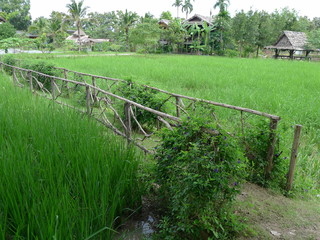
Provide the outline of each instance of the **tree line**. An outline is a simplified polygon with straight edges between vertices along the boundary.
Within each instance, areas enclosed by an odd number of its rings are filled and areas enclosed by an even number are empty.
[[[0,0],[0,15],[7,19],[6,23],[0,25],[0,40],[14,37],[16,30],[26,30],[29,34],[39,36],[34,43],[37,49],[54,49],[69,45],[74,48],[71,43],[65,40],[68,35],[67,30],[72,29],[80,33],[80,29],[84,30],[89,37],[109,39],[111,41],[96,45],[95,50],[106,51],[110,50],[117,51],[166,52],[191,52],[201,54],[236,55],[244,57],[252,55],[258,56],[264,47],[275,43],[279,36],[284,30],[299,31],[308,33],[310,39],[309,43],[315,47],[320,47],[320,18],[309,19],[305,16],[300,16],[296,10],[285,8],[269,13],[265,11],[252,10],[246,11],[242,10],[235,13],[232,18],[228,10],[230,0],[218,0],[213,3],[213,7],[219,10],[217,15],[211,16],[212,20],[209,24],[205,23],[201,26],[187,24],[184,18],[179,17],[180,7],[187,17],[193,12],[192,0],[175,0],[173,4],[177,9],[177,16],[173,17],[169,11],[163,12],[158,18],[150,13],[140,16],[136,12],[127,11],[114,11],[102,13],[94,12],[89,12],[83,0],[78,2],[73,0],[66,5],[67,13],[53,11],[48,18],[40,17],[31,22],[30,12],[30,0]],[[162,19],[166,19],[167,27],[160,27],[158,22]]]

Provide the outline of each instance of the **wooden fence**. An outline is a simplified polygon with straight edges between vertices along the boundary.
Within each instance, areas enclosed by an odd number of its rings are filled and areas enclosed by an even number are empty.
[[[195,114],[200,114],[195,110],[204,105],[206,108],[211,109],[210,113],[213,120],[219,123],[219,119],[215,113],[217,107],[233,111],[232,119],[238,118],[243,132],[248,116],[257,116],[269,119],[269,141],[266,159],[268,163],[265,170],[266,176],[270,175],[272,169],[276,143],[276,132],[280,117],[278,116],[254,110],[212,101],[195,98],[173,93],[153,87],[145,85],[138,85],[147,91],[151,91],[156,94],[160,94],[163,100],[161,106],[168,105],[168,111],[164,112],[159,109],[153,109],[136,102],[121,95],[117,92],[119,84],[128,82],[124,80],[100,76],[73,71],[63,68],[55,68],[60,71],[60,76],[52,76],[0,62],[0,69],[7,68],[12,71],[12,78],[15,85],[22,87],[28,86],[30,90],[34,93],[53,100],[58,103],[72,108],[92,116],[107,127],[113,130],[115,133],[124,137],[147,153],[151,153],[154,146],[151,142],[158,141],[155,132],[163,127],[171,129],[179,124],[182,117],[186,116],[191,117]],[[155,120],[152,128],[144,126],[139,120],[137,116],[139,110],[151,113]],[[136,129],[133,131],[132,126],[134,124]],[[239,113],[236,118],[235,112]]]

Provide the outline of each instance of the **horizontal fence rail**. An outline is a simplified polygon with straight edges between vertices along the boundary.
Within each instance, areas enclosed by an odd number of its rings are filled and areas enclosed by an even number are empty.
[[[13,66],[0,62],[0,68],[10,70],[14,84],[21,87],[28,85],[30,89],[33,93],[55,101],[60,104],[67,106],[89,115],[96,119],[107,127],[113,130],[117,134],[125,137],[128,141],[133,143],[147,153],[152,153],[154,148],[160,141],[159,137],[155,133],[162,128],[166,128],[171,129],[177,126],[183,117],[202,116],[216,122],[224,127],[228,127],[229,122],[238,122],[239,125],[231,127],[229,134],[234,137],[240,134],[244,142],[247,140],[245,136],[248,129],[255,127],[250,119],[254,116],[268,118],[270,122],[268,132],[269,141],[266,158],[267,164],[265,171],[266,176],[270,175],[273,165],[273,161],[276,143],[276,132],[280,117],[278,116],[250,109],[182,95],[173,93],[150,86],[131,83],[125,80],[77,72],[63,68],[54,68],[59,71],[58,76],[53,76],[15,66]],[[141,89],[145,92],[159,96],[159,108],[155,109],[145,104],[134,101],[130,95],[130,89]],[[232,111],[225,120],[219,119],[215,107],[219,107],[223,109],[227,109]],[[149,119],[145,123],[141,118],[141,112],[149,114]],[[235,113],[240,111],[240,115]]]

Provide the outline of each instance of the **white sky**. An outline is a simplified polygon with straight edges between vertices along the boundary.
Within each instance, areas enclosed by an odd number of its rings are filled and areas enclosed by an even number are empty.
[[[174,0],[85,0],[84,5],[90,7],[88,12],[99,12],[101,13],[116,10],[126,10],[136,12],[140,15],[144,15],[148,11],[156,17],[160,16],[161,12],[170,10],[175,18],[176,14],[176,8],[172,7]],[[251,6],[253,10],[265,10],[268,12],[272,12],[276,9],[280,9],[286,7],[297,10],[300,16],[307,16],[312,19],[314,17],[320,17],[320,2],[317,0],[230,0],[230,5],[228,9],[232,16],[237,11],[243,10],[248,11]],[[69,0],[30,0],[31,4],[31,14],[33,20],[40,16],[48,17],[52,11],[57,11],[66,12],[66,4],[72,2]],[[195,0],[193,3],[194,9],[191,15],[196,13],[209,16],[211,9],[215,15],[218,10],[213,10],[213,6],[216,0]],[[185,13],[179,13],[180,17],[185,17]]]

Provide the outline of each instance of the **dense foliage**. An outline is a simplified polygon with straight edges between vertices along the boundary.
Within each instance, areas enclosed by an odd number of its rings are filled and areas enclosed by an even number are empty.
[[[127,81],[120,84],[117,90],[118,95],[122,96],[128,99],[147,107],[160,111],[165,112],[165,107],[163,98],[159,96],[159,92],[151,89],[146,88],[138,84],[136,84],[130,80]],[[156,119],[156,115],[137,107],[134,111],[136,118],[139,122],[141,124],[151,125],[155,123]],[[136,123],[133,123],[133,127],[136,127]],[[120,106],[120,108],[122,107],[124,106]]]
[[[14,27],[9,23],[8,22],[0,24],[0,40],[1,40],[12,37],[15,35],[16,31]]]
[[[30,0],[0,0],[0,11],[9,22],[18,30],[27,30],[31,22],[30,7]]]
[[[246,175],[245,171],[246,161],[242,153],[238,148],[234,140],[229,137],[224,131],[213,124],[206,124],[205,120],[195,119],[188,119],[182,123],[172,131],[168,130],[164,131],[162,135],[162,143],[156,150],[157,170],[161,201],[166,210],[165,215],[160,225],[160,233],[163,239],[207,239],[208,237],[218,239],[226,239],[239,230],[235,217],[231,211],[231,204],[238,192],[240,183]]]

